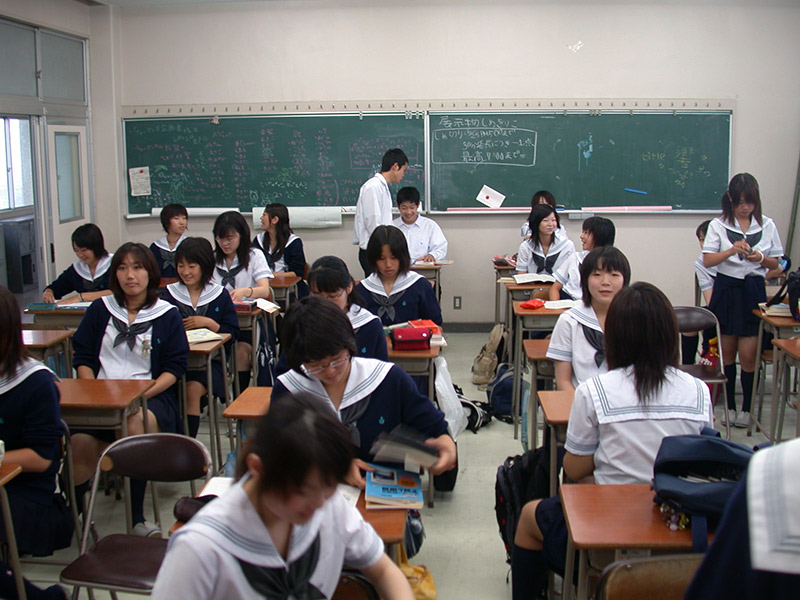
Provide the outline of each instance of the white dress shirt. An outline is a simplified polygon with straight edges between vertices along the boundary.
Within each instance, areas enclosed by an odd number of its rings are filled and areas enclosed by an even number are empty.
[[[365,250],[370,237],[375,228],[380,225],[389,225],[393,222],[391,213],[392,203],[391,194],[386,180],[380,173],[376,173],[372,178],[362,185],[356,207],[354,226],[353,244]]]
[[[448,243],[439,225],[431,219],[418,215],[416,221],[409,225],[403,222],[402,217],[395,218],[392,224],[403,232],[406,237],[412,262],[431,254],[437,262],[444,259],[447,253]]]

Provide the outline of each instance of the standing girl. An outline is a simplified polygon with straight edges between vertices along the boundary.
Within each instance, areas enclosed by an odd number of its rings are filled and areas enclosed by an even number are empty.
[[[288,208],[284,205],[279,203],[273,203],[266,206],[261,218],[262,231],[253,240],[253,246],[263,251],[273,273],[292,272],[297,276],[304,277],[306,264],[302,241],[290,228]],[[302,279],[297,286],[299,297],[304,297],[308,295],[308,287]]]
[[[567,311],[559,317],[553,332],[546,356],[554,361],[555,380],[558,391],[574,391],[579,384],[608,370],[604,347],[604,334],[608,310],[614,298],[630,282],[630,266],[624,254],[613,246],[602,246],[588,253],[580,268],[583,303]]]
[[[727,407],[723,418],[736,427],[747,427],[749,422],[757,347],[759,320],[752,312],[766,297],[764,277],[768,270],[776,268],[783,251],[777,229],[773,221],[762,214],[759,186],[755,178],[749,173],[741,173],[734,176],[721,200],[722,214],[710,222],[703,246],[703,263],[708,268],[717,267],[717,274],[708,308],[716,315],[720,325],[722,350],[725,364]],[[740,377],[743,395],[742,408],[737,414],[735,400],[736,358],[737,353],[741,367]]]
[[[53,302],[74,291],[77,295],[60,301],[61,305],[81,301],[90,301],[109,294],[109,268],[112,257],[105,248],[102,232],[96,225],[90,223],[78,227],[73,233],[71,238],[73,249],[79,260],[64,271],[55,281],[45,288],[42,297],[43,302]]]
[[[516,268],[519,273],[543,273],[551,275],[561,266],[574,251],[574,244],[560,228],[560,222],[557,212],[548,204],[540,204],[532,208],[529,219],[529,224],[532,234],[530,238],[523,241],[519,247]]]
[[[370,311],[378,316],[385,326],[417,319],[430,319],[438,325],[442,324],[441,309],[429,281],[414,271],[410,271],[411,262],[405,235],[397,228],[390,225],[382,225],[377,227],[370,237],[365,256],[373,273],[357,285],[357,291],[364,301],[363,305]]]
[[[92,302],[72,340],[74,352],[73,364],[80,379],[155,379],[155,385],[145,392],[148,411],[144,415],[141,409],[127,417],[129,435],[144,433],[144,419],[148,419],[148,430],[178,433],[182,430],[176,383],[185,373],[189,348],[178,309],[158,297],[159,271],[152,253],[142,244],[128,242],[120,247],[112,260],[110,285],[113,295]],[[80,494],[85,491],[102,452],[116,437],[114,431],[85,431],[72,434],[75,483]],[[143,509],[145,482],[131,479],[131,501],[133,533],[144,536],[161,537],[161,531],[153,524],[145,521]]]
[[[214,224],[213,231],[216,243],[215,248],[216,265],[212,281],[226,289],[234,302],[240,302],[245,299],[270,298],[271,294],[269,282],[273,275],[264,254],[252,246],[250,240],[250,229],[244,217],[236,211],[228,211],[218,216]],[[239,371],[240,385],[242,389],[248,385],[253,341],[252,331],[240,331],[238,338],[236,364]],[[271,356],[270,345],[266,335],[261,335],[262,346],[269,360]],[[268,374],[268,369],[264,368],[260,371]]]
[[[184,206],[178,203],[165,205],[160,212],[160,220],[166,235],[151,244],[149,249],[153,252],[160,270],[161,277],[168,278],[177,278],[175,258],[175,252],[177,248],[186,238],[185,234],[188,224],[188,212]]]
[[[197,237],[187,237],[175,252],[177,271],[180,281],[168,285],[162,293],[164,299],[178,308],[186,330],[205,328],[220,334],[229,333],[235,340],[240,331],[237,315],[229,294],[220,286],[211,282],[215,267],[215,261],[211,245],[206,239]],[[186,373],[186,410],[190,437],[196,437],[199,424],[202,398],[206,393],[207,374],[203,371],[191,370]],[[212,363],[213,393],[219,397],[224,397],[224,380],[221,361],[217,360]]]

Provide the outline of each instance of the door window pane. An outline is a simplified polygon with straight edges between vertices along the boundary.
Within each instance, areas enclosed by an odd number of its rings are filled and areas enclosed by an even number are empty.
[[[59,214],[59,221],[62,223],[77,219],[83,218],[82,201],[80,153],[79,152],[80,142],[78,133],[56,133],[55,135],[55,152],[57,187]]]
[[[40,40],[42,72],[42,94],[43,98],[71,100],[85,102],[84,73],[84,58],[83,41],[45,32],[41,32]]]

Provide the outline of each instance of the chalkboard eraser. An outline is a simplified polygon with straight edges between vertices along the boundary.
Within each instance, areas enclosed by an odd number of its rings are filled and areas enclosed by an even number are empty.
[[[565,211],[566,209],[565,205],[556,205],[556,211]]]

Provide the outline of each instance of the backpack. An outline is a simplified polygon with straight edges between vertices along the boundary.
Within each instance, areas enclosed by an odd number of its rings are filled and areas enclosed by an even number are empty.
[[[476,385],[485,385],[489,383],[494,376],[499,360],[502,355],[507,335],[504,324],[497,324],[492,329],[487,340],[474,360],[472,368],[472,383]]]
[[[512,423],[512,407],[513,385],[514,370],[512,365],[508,363],[501,363],[498,367],[497,372],[494,378],[486,387],[486,391],[488,402],[491,408],[492,415],[499,420],[508,423]],[[529,396],[530,384],[523,379],[520,386],[520,392],[521,398],[527,401]],[[524,412],[523,407],[524,402],[519,402],[519,410]]]
[[[767,302],[767,306],[771,306],[782,302],[784,297],[788,296],[788,302],[791,315],[796,320],[800,321],[800,268],[797,270],[788,274],[784,283],[774,297]]]
[[[522,507],[528,502],[537,498],[545,498],[549,496],[549,450],[544,446],[534,450],[530,450],[520,455],[508,457],[497,470],[495,489],[495,512],[501,538],[506,548],[506,562],[510,564],[516,529]]]
[[[733,493],[753,454],[753,450],[743,445],[710,435],[681,435],[664,438],[655,460],[653,486],[655,492],[654,503],[665,504],[674,511],[689,516],[694,552],[704,552],[707,546],[709,523],[714,526],[723,514],[726,503]]]

